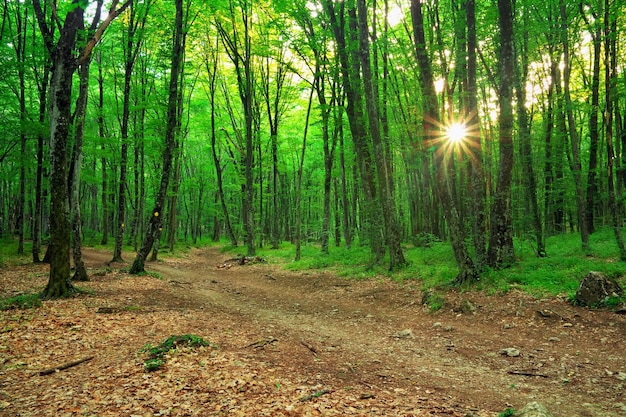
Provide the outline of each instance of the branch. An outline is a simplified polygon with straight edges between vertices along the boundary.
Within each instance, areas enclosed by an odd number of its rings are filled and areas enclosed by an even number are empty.
[[[120,0],[113,0],[113,1],[110,7],[108,16],[106,18],[96,30],[92,38],[90,38],[81,54],[79,60],[79,64],[83,63],[89,58],[92,51],[95,46],[99,41],[103,35],[104,32],[114,19],[122,13],[124,12],[124,10],[130,6],[133,0],[127,0],[119,9],[115,9]]]
[[[42,376],[47,375],[76,366],[84,362],[91,361],[94,357],[95,356],[90,356],[75,361],[63,364],[59,366],[47,369],[39,372],[39,375]]]
[[[41,7],[40,0],[33,0],[33,5],[39,28],[43,36],[44,44],[49,53],[51,57],[54,51],[54,46],[52,36],[50,29],[47,25],[45,15]]]

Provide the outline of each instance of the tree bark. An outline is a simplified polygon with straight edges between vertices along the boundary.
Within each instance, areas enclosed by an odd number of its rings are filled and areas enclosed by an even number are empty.
[[[387,159],[380,126],[380,114],[378,106],[378,96],[372,73],[370,57],[369,34],[367,19],[367,6],[365,0],[357,0],[360,51],[360,55],[367,113],[368,117],[370,133],[374,150],[373,154],[376,168],[384,228],[385,240],[389,250],[389,271],[400,269],[407,264],[401,246],[401,234],[397,222],[393,191],[393,185],[391,169],[391,162]]]
[[[564,1],[559,0],[561,28],[561,42],[563,46],[564,58],[563,78],[564,100],[568,124],[572,159],[570,165],[574,180],[576,192],[576,203],[578,218],[578,223],[582,244],[582,250],[586,253],[589,249],[589,235],[587,227],[584,189],[582,182],[582,167],[580,159],[580,144],[572,107],[572,101],[570,91],[570,60],[568,28],[566,9]]]
[[[180,74],[184,52],[183,47],[186,34],[183,30],[184,26],[184,19],[183,0],[175,0],[176,10],[171,66],[170,73],[168,103],[167,124],[165,136],[165,148],[163,154],[162,175],[159,188],[151,214],[148,227],[140,249],[129,271],[132,275],[145,271],[145,261],[162,229],[163,210],[169,184],[172,165],[176,144],[176,138],[179,114],[178,109],[178,92],[180,80]]]
[[[90,60],[86,60],[81,66],[79,72],[80,83],[78,99],[76,104],[74,148],[72,158],[71,192],[70,190],[72,242],[72,253],[74,264],[74,274],[71,280],[80,281],[90,281],[82,257],[82,230],[81,221],[80,198],[81,169],[83,158],[82,152],[84,132],[85,117],[88,98],[88,91]]]
[[[73,292],[73,287],[70,281],[70,233],[68,190],[68,164],[67,145],[71,120],[72,78],[77,67],[77,63],[74,54],[78,29],[83,26],[83,8],[77,7],[68,13],[62,27],[59,40],[55,46],[51,44],[47,45],[52,55],[52,69],[50,89],[50,192],[52,196],[50,212],[50,229],[51,237],[49,246],[50,258],[50,273],[48,283],[42,294],[42,298],[56,298],[68,296]],[[33,0],[40,27],[45,36],[48,32],[45,19],[39,0]]]
[[[435,151],[434,159],[436,175],[436,184],[437,196],[443,208],[448,225],[450,239],[459,272],[454,282],[459,284],[473,282],[478,279],[478,272],[466,246],[464,233],[461,225],[459,212],[451,193],[444,163],[444,149],[440,146]],[[441,117],[439,113],[436,94],[430,61],[427,52],[424,31],[424,23],[422,11],[422,5],[420,0],[411,0],[411,19],[412,17],[416,57],[420,71],[419,78],[422,94],[424,98],[423,107],[423,122],[424,135],[432,139],[441,136],[439,129]]]
[[[499,137],[499,160],[498,175],[494,203],[491,210],[488,261],[491,266],[497,268],[510,266],[514,261],[515,257],[513,248],[512,223],[511,188],[513,161],[513,146],[512,135],[513,123],[512,100],[513,96],[512,91],[514,74],[515,54],[513,31],[513,16],[511,0],[498,0],[498,10],[500,34],[500,53],[499,72],[500,76],[499,97],[500,109],[498,120],[500,128]]]

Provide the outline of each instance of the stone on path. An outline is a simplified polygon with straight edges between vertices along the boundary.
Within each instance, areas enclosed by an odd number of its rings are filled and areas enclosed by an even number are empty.
[[[537,402],[530,402],[524,406],[521,410],[517,411],[514,415],[514,417],[553,417],[553,415],[541,404]]]

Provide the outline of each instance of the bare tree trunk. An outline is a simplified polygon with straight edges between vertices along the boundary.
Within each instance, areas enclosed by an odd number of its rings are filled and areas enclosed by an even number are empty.
[[[301,203],[301,190],[304,162],[306,149],[308,128],[312,104],[313,95],[318,81],[318,74],[315,73],[308,102],[307,110],[304,128],[302,147],[297,175],[296,190],[296,201],[295,248],[295,261],[299,261],[301,258],[301,220],[302,216]]]
[[[80,186],[81,170],[83,157],[82,152],[84,132],[85,117],[88,98],[88,91],[90,60],[86,60],[81,66],[79,71],[80,79],[79,93],[76,105],[75,127],[74,150],[72,157],[71,195],[70,196],[71,209],[72,251],[75,272],[71,280],[80,281],[90,281],[82,257],[82,232],[80,202]]]
[[[105,245],[108,243],[109,215],[108,203],[107,164],[106,158],[102,155],[101,160],[101,166],[102,178],[101,185],[102,225],[102,232],[101,245]],[[98,104],[98,111],[97,120],[99,137],[104,140],[105,136],[104,103],[104,81],[100,54],[96,54],[96,61],[98,64]],[[101,147],[103,153],[105,152],[106,148],[103,140]]]
[[[580,160],[580,146],[576,124],[573,113],[570,91],[570,60],[568,26],[564,0],[559,1],[561,25],[561,40],[564,50],[564,67],[563,72],[564,80],[564,96],[568,125],[571,149],[572,159],[570,166],[574,178],[576,193],[576,202],[578,218],[578,225],[581,237],[582,245],[582,250],[586,253],[589,249],[589,235],[587,227],[586,216],[585,198],[582,180],[582,168]]]
[[[536,253],[538,257],[546,257],[545,238],[539,208],[537,197],[537,189],[531,145],[531,134],[526,105],[526,84],[528,72],[528,56],[527,52],[528,32],[524,26],[523,45],[520,49],[520,61],[516,67],[514,84],[516,95],[519,132],[519,145],[521,162],[523,174],[523,180],[527,202],[530,206],[530,215],[536,242]]]
[[[173,157],[175,151],[179,112],[178,111],[178,92],[180,80],[180,72],[182,68],[184,38],[187,34],[183,32],[184,22],[183,0],[175,0],[176,12],[169,86],[167,122],[165,138],[165,148],[163,153],[162,176],[154,207],[150,216],[148,229],[135,259],[129,272],[135,274],[145,271],[145,261],[162,228],[163,211],[171,174]]]
[[[621,261],[626,261],[626,247],[622,232],[623,223],[622,216],[618,208],[616,187],[615,186],[616,177],[614,165],[616,158],[613,141],[614,139],[613,129],[614,121],[614,106],[616,105],[613,101],[612,93],[615,89],[616,74],[612,61],[617,53],[613,34],[611,6],[610,0],[605,0],[604,21],[604,31],[605,41],[604,45],[605,83],[605,96],[606,110],[605,114],[606,122],[606,133],[607,159],[608,163],[607,170],[607,176],[609,200],[609,209],[612,215],[612,225],[616,241],[619,251]]]
[[[491,210],[488,261],[491,266],[498,268],[511,265],[515,259],[513,246],[512,227],[511,185],[513,162],[513,146],[512,135],[513,123],[512,100],[513,96],[512,91],[514,74],[515,54],[513,31],[513,16],[511,0],[498,0],[498,9],[501,46],[499,68],[500,78],[499,95],[500,111],[498,119],[500,128],[499,137],[499,160],[498,175],[494,203]]]
[[[401,268],[407,264],[401,246],[401,235],[397,222],[393,191],[393,185],[390,161],[386,159],[386,154],[381,133],[380,116],[377,90],[371,68],[368,26],[367,19],[367,6],[365,0],[358,0],[358,19],[361,63],[366,105],[370,131],[374,151],[373,155],[375,160],[384,228],[385,240],[389,250],[390,263],[389,267],[391,271]]]
[[[76,60],[73,54],[75,49],[77,32],[83,25],[83,11],[79,6],[67,14],[57,45],[48,44],[53,61],[50,89],[50,192],[52,196],[50,212],[50,226],[51,238],[49,246],[50,258],[50,274],[48,283],[42,294],[42,298],[56,298],[68,296],[74,290],[70,280],[70,225],[68,213],[68,165],[67,144],[71,122],[72,77],[76,69]],[[49,32],[38,0],[33,0],[40,26],[45,37]]]
[[[451,243],[459,272],[455,280],[456,283],[474,282],[478,277],[478,273],[465,243],[465,238],[460,220],[459,212],[451,193],[444,163],[444,150],[440,148],[435,151],[434,159],[436,174],[436,185],[437,195],[445,213],[449,231]],[[424,31],[424,24],[421,0],[411,0],[411,14],[413,25],[414,38],[417,61],[420,69],[420,83],[422,94],[424,98],[424,113],[423,118],[424,134],[428,137],[436,137],[440,136],[437,130],[440,123],[440,118],[430,62],[427,52]]]

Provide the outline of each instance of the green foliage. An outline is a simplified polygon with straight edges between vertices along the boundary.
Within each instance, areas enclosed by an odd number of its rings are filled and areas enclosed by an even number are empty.
[[[552,237],[547,240],[548,257],[538,258],[527,241],[520,240],[516,241],[516,255],[519,261],[509,268],[498,270],[487,269],[481,276],[479,282],[470,289],[483,290],[494,294],[505,293],[515,288],[539,296],[573,295],[577,289],[582,277],[592,270],[601,272],[625,284],[621,265],[618,261],[618,255],[611,229],[602,229],[591,235],[591,250],[588,255],[581,251],[580,238],[578,234],[565,234]],[[418,281],[424,289],[446,287],[455,277],[458,272],[450,244],[446,242],[439,242],[435,239],[429,239],[429,246],[411,246],[405,249],[405,256],[410,265],[399,271],[388,273],[386,259],[371,267],[372,256],[369,248],[355,243],[352,248],[338,247],[330,247],[329,254],[321,253],[320,247],[315,245],[302,245],[301,260],[297,262],[293,261],[295,251],[293,245],[283,242],[277,251],[268,247],[258,249],[257,254],[272,263],[282,264],[285,269],[299,271],[327,269],[340,276],[355,279],[369,279],[383,275],[399,281]],[[607,307],[614,307],[622,303],[623,299],[608,299]],[[427,304],[435,311],[442,306],[436,299]],[[237,253],[242,248],[222,247],[223,252]]]
[[[440,294],[431,290],[425,291],[421,304],[428,305],[430,313],[434,313],[444,307],[445,302],[445,298]]]
[[[4,311],[12,309],[30,309],[41,306],[42,302],[39,294],[23,294],[4,299],[0,299],[0,311]]]
[[[157,370],[165,363],[165,355],[171,351],[182,347],[195,348],[210,345],[202,338],[192,334],[187,334],[185,335],[173,335],[157,346],[153,346],[150,344],[145,345],[140,351],[140,353],[148,353],[148,357],[144,362],[144,367],[145,371],[150,372]]]
[[[505,411],[498,414],[498,417],[511,417],[515,415],[515,410],[511,408],[507,408]]]

